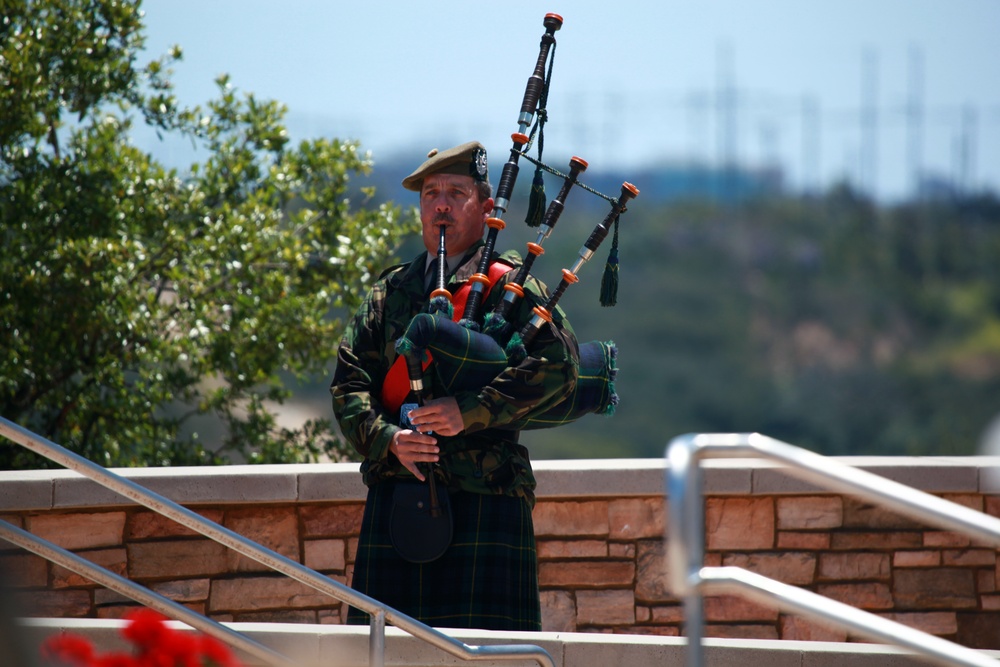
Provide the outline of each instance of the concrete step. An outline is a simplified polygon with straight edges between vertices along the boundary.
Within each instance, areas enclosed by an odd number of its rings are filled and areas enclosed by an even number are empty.
[[[552,657],[557,667],[681,667],[684,663],[684,638],[618,634],[572,633],[522,633],[443,629],[444,633],[470,646],[509,644],[531,644],[543,647]],[[767,640],[705,639],[706,664],[715,667],[755,665],[773,667],[913,667],[931,663],[896,648],[872,644]],[[368,663],[368,627],[357,626],[258,623],[232,623],[227,626],[290,658],[303,667],[366,667]],[[128,647],[119,634],[123,621],[88,619],[17,619],[17,635],[30,655],[37,655],[37,648],[49,636],[62,631],[75,632],[89,637],[98,651],[121,650]],[[424,643],[390,626],[386,631],[386,667],[437,667],[467,664],[463,660]],[[476,660],[475,665],[490,667],[536,667],[536,661]],[[988,655],[1000,659],[1000,651],[983,651]],[[247,660],[246,667],[253,667],[258,664]]]

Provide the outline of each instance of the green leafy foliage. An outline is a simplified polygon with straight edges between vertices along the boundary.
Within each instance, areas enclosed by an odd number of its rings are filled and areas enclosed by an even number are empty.
[[[290,148],[280,104],[237,93],[225,76],[218,78],[218,96],[203,108],[180,109],[170,90],[170,64],[181,57],[180,49],[141,68],[135,64],[144,39],[138,3],[112,0],[6,1],[0,43],[0,207],[0,414],[106,466],[222,463],[233,458],[258,462],[292,462],[347,455],[328,421],[316,418],[295,429],[279,426],[275,412],[290,396],[287,383],[326,375],[343,327],[335,314],[357,307],[365,284],[393,258],[399,238],[417,230],[416,216],[389,203],[373,204],[370,190],[352,187],[352,178],[368,174],[372,163],[355,143],[318,138]],[[167,169],[129,142],[133,123],[144,123],[190,140],[206,158],[182,174]],[[38,457],[5,444],[0,451],[0,466],[45,466]],[[222,425],[217,441],[205,442],[193,426],[208,416]],[[351,201],[348,192],[360,192],[361,202]]]

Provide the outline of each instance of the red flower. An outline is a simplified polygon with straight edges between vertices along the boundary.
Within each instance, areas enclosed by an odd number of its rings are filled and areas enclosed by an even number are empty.
[[[200,638],[202,655],[206,660],[208,665],[219,667],[239,667],[239,664],[232,655],[228,646],[213,637],[203,634]]]
[[[188,632],[174,631],[166,642],[158,648],[165,656],[169,656],[170,661],[163,664],[172,667],[202,667],[200,646],[196,636]]]
[[[50,637],[44,642],[41,648],[42,657],[60,664],[85,667],[89,666],[94,657],[93,647],[85,637],[70,633],[62,633]]]
[[[136,660],[136,667],[179,667],[175,658],[171,651],[165,646],[157,646],[155,647],[148,647],[142,651]]]
[[[126,616],[126,620],[131,621],[122,631],[123,636],[130,640],[140,648],[144,649],[161,644],[171,631],[165,624],[165,617],[152,610],[143,608]]]
[[[165,622],[165,617],[150,609],[142,609],[126,617],[129,622],[122,630],[122,635],[137,646],[136,657],[121,653],[96,656],[91,644],[82,636],[66,633],[51,637],[42,645],[42,657],[61,667],[240,667],[225,645],[212,637],[171,629]]]
[[[139,665],[133,657],[125,654],[108,654],[98,658],[92,663],[88,663],[88,666],[95,667],[139,667]]]

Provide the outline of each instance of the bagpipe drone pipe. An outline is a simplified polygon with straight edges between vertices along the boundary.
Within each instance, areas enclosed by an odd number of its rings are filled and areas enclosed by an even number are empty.
[[[396,345],[396,352],[405,357],[411,391],[424,394],[422,375],[429,367],[449,394],[485,387],[509,366],[516,366],[528,356],[530,346],[541,329],[553,320],[559,301],[569,286],[579,281],[577,272],[592,256],[614,225],[615,241],[606,271],[602,293],[611,292],[601,305],[614,305],[617,276],[617,232],[619,219],[629,201],[640,193],[634,185],[624,182],[617,198],[608,197],[579,182],[579,175],[587,169],[587,162],[577,156],[571,159],[567,175],[542,163],[542,139],[546,113],[544,107],[551,75],[554,34],[562,26],[562,17],[547,13],[537,63],[527,84],[510,155],[502,170],[480,262],[463,296],[464,306],[459,314],[459,304],[452,304],[452,296],[445,288],[445,234],[442,226],[438,250],[437,288],[431,295],[428,311],[415,316]],[[507,320],[526,294],[525,285],[537,257],[543,254],[542,244],[552,232],[563,211],[569,193],[574,184],[609,201],[611,210],[594,228],[571,269],[563,269],[559,286],[541,303],[532,307],[530,319],[519,331]],[[612,342],[592,341],[579,345],[579,371],[575,388],[569,396],[542,412],[509,424],[508,428],[529,430],[555,427],[572,422],[589,413],[612,415],[619,401],[614,388],[617,350]],[[499,278],[491,268],[492,255],[514,189],[521,156],[537,165],[528,210],[529,225],[540,227],[535,242],[529,243],[524,261],[513,279],[505,279],[504,296],[479,325],[482,301]],[[543,169],[563,180],[559,194],[545,207],[541,173]],[[538,159],[527,155],[537,134]]]

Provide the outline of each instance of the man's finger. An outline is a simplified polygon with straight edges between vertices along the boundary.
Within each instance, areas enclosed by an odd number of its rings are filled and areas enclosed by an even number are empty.
[[[420,481],[426,481],[424,476],[415,462],[403,462],[405,467]]]

